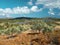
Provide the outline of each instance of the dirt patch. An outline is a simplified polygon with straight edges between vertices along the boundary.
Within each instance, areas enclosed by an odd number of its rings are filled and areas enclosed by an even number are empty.
[[[50,34],[48,32],[46,35],[42,33],[30,33],[32,34],[28,33],[30,34],[26,33],[20,33],[22,34],[15,35],[11,37],[7,38],[9,36],[0,36],[0,45],[46,45],[51,44],[52,40],[52,38],[50,38]],[[13,37],[13,38],[12,39],[12,37]],[[57,39],[58,39],[58,38],[57,37]],[[60,39],[60,38],[59,37],[59,39]]]

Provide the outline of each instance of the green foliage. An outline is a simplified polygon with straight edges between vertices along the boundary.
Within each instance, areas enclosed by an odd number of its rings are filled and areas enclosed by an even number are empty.
[[[0,22],[0,34],[8,34],[8,35],[14,34],[14,33],[20,33],[27,30],[38,30],[40,32],[42,30],[42,32],[46,33],[45,32],[51,32],[54,29],[55,26],[55,24],[51,22],[45,22],[44,20],[39,20],[39,19],[31,19],[31,20],[13,20],[12,22],[10,19],[9,21],[5,22],[2,21],[2,22]],[[23,22],[23,24],[19,24],[19,23]],[[18,24],[17,24],[18,23]]]
[[[47,23],[42,20],[38,21],[31,27],[33,30],[39,30],[40,33],[41,29],[43,33],[48,32],[52,32],[53,29],[54,31],[55,24],[50,23],[50,24]]]

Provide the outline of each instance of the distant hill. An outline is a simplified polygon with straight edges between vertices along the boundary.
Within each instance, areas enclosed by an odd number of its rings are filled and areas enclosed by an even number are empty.
[[[39,18],[34,17],[36,18],[30,17],[17,17],[13,19],[46,19],[44,18],[53,19],[60,19],[60,18],[51,17],[47,17]]]
[[[32,19],[34,18],[26,17],[18,17],[16,18],[13,19]]]
[[[6,19],[11,20],[22,19],[26,19],[30,20],[31,19],[38,19],[49,20],[49,19],[52,20],[59,20],[60,22],[60,18],[50,17],[48,17],[38,18],[26,17],[18,17],[14,18],[3,18],[5,19],[1,18],[0,21],[1,19],[5,20],[3,19],[8,20]]]
[[[38,18],[26,17],[18,17],[16,18],[11,18],[12,20],[17,19],[29,19],[27,20],[34,19],[40,19],[42,18]]]

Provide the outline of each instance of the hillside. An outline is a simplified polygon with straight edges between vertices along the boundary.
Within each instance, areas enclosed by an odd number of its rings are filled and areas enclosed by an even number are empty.
[[[60,19],[56,19],[52,18],[54,19],[50,18],[30,18],[22,17],[18,17],[20,18],[8,19],[0,19],[0,45],[60,45]]]

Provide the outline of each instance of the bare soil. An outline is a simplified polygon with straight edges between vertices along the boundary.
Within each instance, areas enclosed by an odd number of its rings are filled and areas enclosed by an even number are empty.
[[[52,39],[49,37],[51,35],[49,33],[45,35],[46,34],[40,33],[21,33],[21,34],[9,36],[6,35],[0,36],[0,45],[47,45],[51,44]],[[56,45],[60,45],[60,44],[54,44]],[[60,42],[60,38],[59,36],[59,40]],[[60,43],[59,41],[58,43]]]

